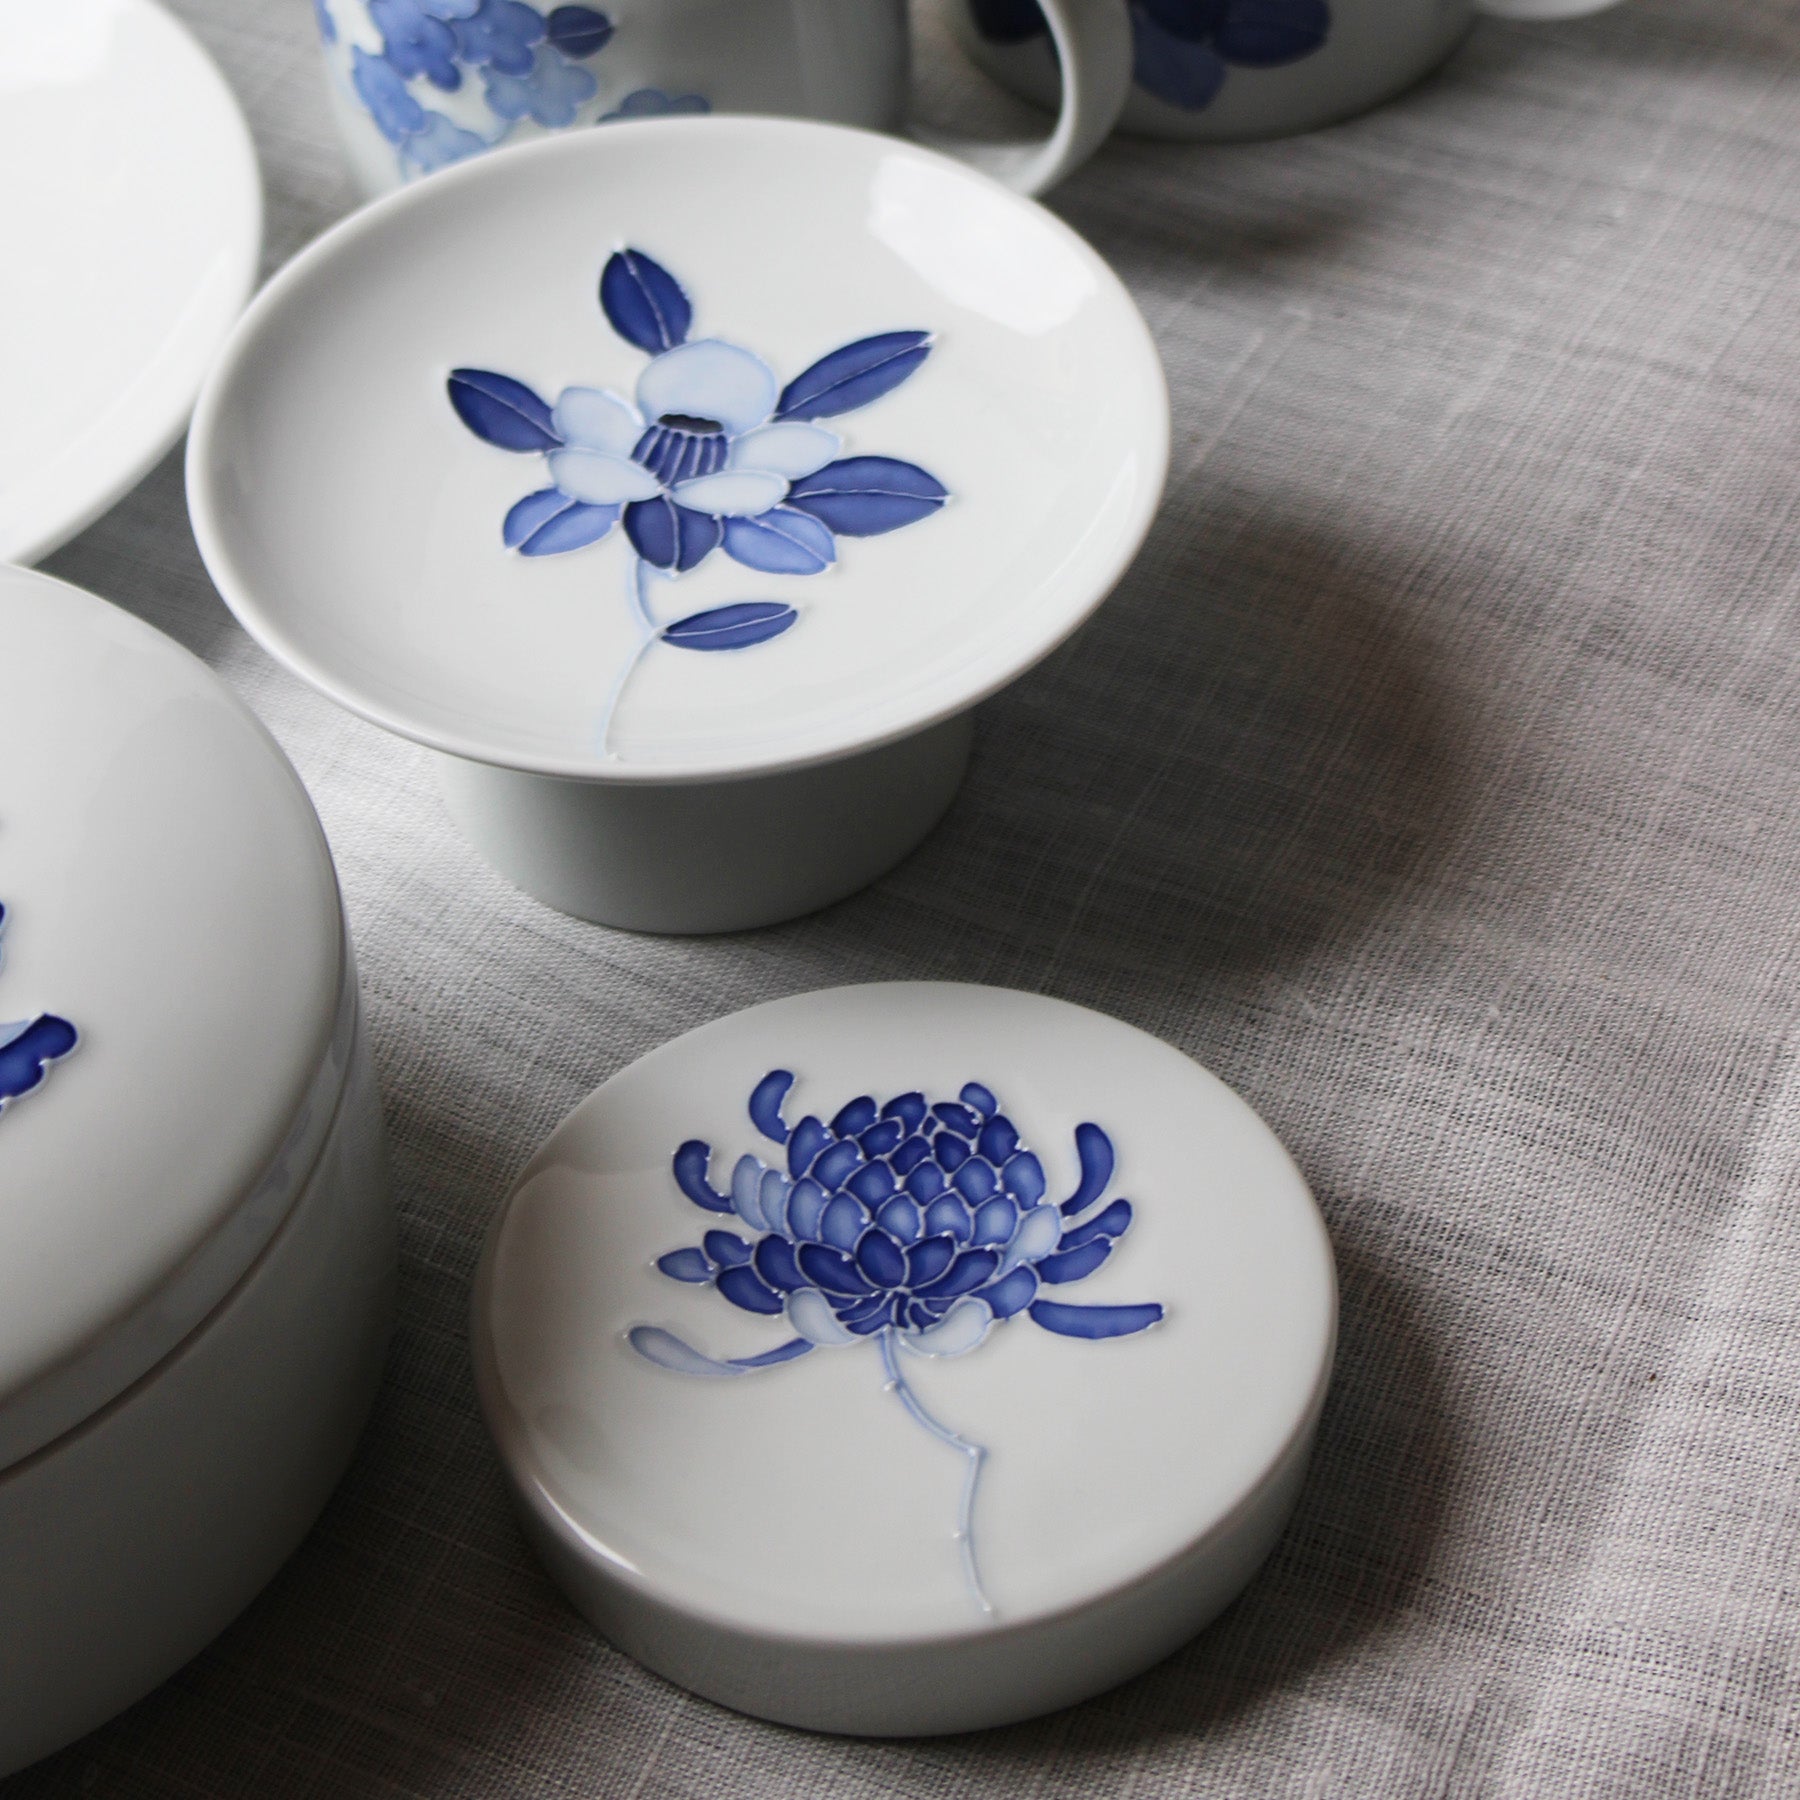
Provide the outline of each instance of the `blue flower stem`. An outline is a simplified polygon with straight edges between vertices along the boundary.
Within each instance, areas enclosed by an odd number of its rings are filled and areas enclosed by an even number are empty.
[[[640,556],[632,555],[628,564],[627,589],[633,618],[639,633],[637,643],[621,669],[603,705],[600,718],[600,748],[603,757],[613,758],[610,740],[614,715],[628,684],[647,650],[660,634],[660,629],[649,607],[647,593],[649,567]]]
[[[973,1513],[980,1477],[987,1453],[985,1447],[962,1438],[929,1415],[900,1371],[896,1354],[896,1333],[891,1327],[880,1332],[879,1342],[889,1389],[895,1393],[911,1417],[931,1435],[968,1458],[956,1533],[965,1578],[971,1593],[982,1613],[992,1616],[995,1610],[982,1586],[977,1565],[973,1534]]]

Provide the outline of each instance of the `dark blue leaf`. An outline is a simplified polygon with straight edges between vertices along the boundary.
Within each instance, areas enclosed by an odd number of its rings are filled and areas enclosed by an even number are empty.
[[[818,360],[783,388],[775,417],[807,420],[839,414],[866,405],[903,383],[923,362],[931,349],[931,335],[923,331],[898,331],[873,336],[847,344]]]
[[[1133,12],[1134,42],[1133,77],[1137,86],[1163,102],[1188,111],[1203,111],[1216,97],[1228,76],[1227,64],[1210,43],[1184,41],[1139,8]]]
[[[691,1247],[686,1247],[669,1253],[658,1259],[656,1266],[665,1275],[677,1280],[692,1283],[705,1283],[711,1280],[714,1272],[713,1265],[701,1250]]]
[[[653,499],[631,503],[625,510],[625,526],[634,548],[649,564],[667,573],[683,573],[698,565],[723,541],[724,529],[722,521],[680,506],[663,495]]]
[[[784,1304],[780,1296],[762,1282],[747,1264],[725,1269],[717,1279],[717,1290],[727,1299],[744,1310],[765,1315],[775,1315],[784,1311]]]
[[[615,331],[642,350],[657,355],[685,342],[692,320],[692,306],[678,281],[662,266],[642,252],[629,248],[616,251],[604,265],[599,290],[600,303]]]
[[[756,1271],[770,1287],[786,1293],[807,1285],[796,1258],[793,1245],[784,1237],[769,1235],[760,1240],[756,1247],[753,1260]]]
[[[1210,41],[1226,22],[1234,8],[1258,8],[1269,4],[1269,0],[1134,0],[1135,8],[1156,25],[1181,41],[1198,43]]]
[[[1100,1236],[1074,1249],[1060,1250],[1042,1258],[1035,1265],[1043,1282],[1054,1284],[1074,1282],[1085,1278],[1099,1268],[1111,1254],[1116,1240]]]
[[[794,1128],[788,1143],[790,1174],[796,1177],[806,1173],[821,1151],[830,1146],[833,1141],[827,1129],[819,1119],[809,1113]]]
[[[948,1234],[925,1238],[908,1252],[907,1284],[915,1289],[934,1281],[945,1272],[955,1255],[956,1239]]]
[[[894,1194],[896,1186],[891,1170],[884,1164],[878,1162],[865,1164],[854,1172],[845,1182],[846,1189],[873,1210]]]
[[[862,1164],[863,1158],[855,1142],[833,1141],[814,1164],[812,1174],[829,1190],[836,1190]]]
[[[970,1248],[960,1253],[943,1276],[931,1283],[923,1285],[916,1290],[919,1298],[945,1298],[965,1294],[979,1287],[993,1275],[999,1264],[999,1253],[991,1248]]]
[[[39,1014],[0,1047],[0,1107],[37,1087],[44,1078],[48,1065],[73,1051],[78,1041],[77,1029],[67,1020],[53,1014]]]
[[[1014,1269],[1001,1279],[982,1291],[981,1298],[989,1305],[997,1319],[1008,1318],[1023,1310],[1037,1294],[1039,1282],[1035,1272],[1028,1266],[1022,1266]]]
[[[1254,68],[1272,68],[1300,60],[1320,48],[1330,32],[1330,12],[1327,0],[1258,0],[1253,7],[1240,2],[1227,8],[1213,40],[1216,51],[1229,64]]]
[[[928,1106],[923,1094],[915,1091],[900,1095],[889,1101],[882,1111],[882,1118],[899,1118],[910,1131],[916,1131],[927,1116]]]
[[[775,1070],[764,1076],[751,1094],[748,1104],[749,1117],[761,1134],[778,1144],[786,1144],[791,1134],[781,1115],[782,1104],[795,1079],[793,1073],[785,1070]]]
[[[1064,1336],[1092,1340],[1124,1336],[1144,1330],[1162,1319],[1165,1309],[1159,1304],[1081,1306],[1039,1299],[1029,1307],[1030,1316],[1041,1327]]]
[[[843,1295],[868,1295],[874,1291],[848,1256],[822,1244],[807,1243],[800,1245],[797,1255],[799,1264],[809,1281],[828,1293]]]
[[[706,1253],[716,1264],[728,1267],[743,1265],[751,1260],[751,1245],[733,1233],[714,1228],[703,1235],[702,1243]]]
[[[1020,1151],[1009,1159],[1001,1171],[1003,1189],[1028,1206],[1034,1204],[1044,1196],[1047,1186],[1046,1178],[1040,1160],[1030,1151]]]
[[[960,1091],[959,1099],[983,1117],[991,1120],[998,1112],[998,1102],[992,1091],[980,1083],[967,1083]]]
[[[1088,1221],[1072,1228],[1063,1234],[1057,1249],[1064,1251],[1075,1249],[1099,1237],[1117,1238],[1123,1236],[1131,1223],[1132,1209],[1130,1201],[1121,1197],[1110,1204]]]
[[[869,1223],[869,1214],[858,1202],[844,1194],[837,1194],[827,1205],[821,1217],[819,1235],[824,1244],[847,1253],[852,1250]]]
[[[863,538],[896,530],[933,514],[945,504],[949,493],[939,481],[917,465],[884,456],[860,456],[842,459],[792,483],[785,504],[808,513],[838,534]]]
[[[1092,1122],[1077,1124],[1075,1132],[1076,1148],[1081,1171],[1081,1180],[1075,1193],[1063,1203],[1062,1210],[1069,1214],[1079,1213],[1101,1196],[1111,1178],[1115,1164],[1112,1142],[1104,1130]]]
[[[828,568],[836,561],[836,544],[828,527],[816,517],[783,505],[753,517],[730,517],[721,522],[725,552],[740,564],[764,574],[816,575]]]
[[[877,1286],[883,1288],[895,1288],[907,1278],[907,1257],[899,1244],[880,1227],[873,1227],[862,1235],[855,1252],[856,1260],[863,1273]]]
[[[528,556],[543,556],[577,550],[599,541],[610,532],[620,516],[620,507],[578,502],[553,487],[527,495],[510,509],[503,523],[503,540],[507,547]]]
[[[584,5],[562,5],[551,9],[546,21],[549,42],[563,54],[577,60],[587,59],[604,47],[613,35],[614,27],[606,15]]]
[[[553,426],[551,407],[526,384],[496,372],[467,368],[453,369],[446,383],[451,404],[465,425],[486,442],[513,452],[542,452],[558,448],[563,441]]]
[[[797,621],[798,613],[790,604],[768,601],[735,603],[693,614],[666,626],[661,634],[665,642],[681,648],[702,651],[737,650],[765,642],[787,631]]]
[[[730,1213],[733,1209],[730,1199],[713,1188],[708,1178],[711,1151],[709,1145],[700,1140],[690,1140],[683,1143],[674,1155],[672,1167],[677,1184],[685,1195],[696,1205],[715,1212]]]
[[[879,1110],[872,1097],[865,1095],[856,1098],[845,1104],[833,1118],[830,1128],[840,1137],[859,1137],[879,1118]]]

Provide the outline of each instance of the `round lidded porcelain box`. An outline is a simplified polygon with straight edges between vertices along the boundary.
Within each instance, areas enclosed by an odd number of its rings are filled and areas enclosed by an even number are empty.
[[[1159,500],[1167,458],[1168,404],[1154,345],[1131,300],[1102,259],[1049,213],[968,167],[906,142],[839,127],[766,117],[657,120],[541,142],[462,164],[356,214],[295,260],[254,302],[200,402],[189,446],[189,503],[205,561],[230,607],[271,652],[342,704],[432,749],[453,816],[500,870],[552,905],[606,924],[700,932],[766,923],[841,898],[910,850],[950,803],[967,758],[971,709],[1066,638],[1106,596],[1136,552]]]
[[[877,1735],[955,1732],[1019,1719],[1085,1698],[1151,1665],[1191,1636],[1239,1591],[1274,1543],[1295,1499],[1329,1376],[1335,1331],[1335,1273],[1322,1221],[1294,1164],[1245,1103],[1181,1053],[1118,1021],[1042,996],[959,984],[903,983],[832,989],[762,1005],[687,1034],[616,1075],[571,1114],[525,1171],[494,1226],[477,1280],[473,1338],[479,1392],[531,1540],[574,1603],[611,1641],[666,1677],[733,1708],[813,1729]]]
[[[375,1389],[387,1337],[393,1252],[377,1098],[362,1043],[356,981],[328,848],[297,776],[264,730],[198,661],[150,627],[76,588],[13,568],[0,572],[0,897],[5,957],[0,966],[0,1773],[52,1751],[137,1698],[194,1654],[244,1606],[299,1541],[343,1469]]]

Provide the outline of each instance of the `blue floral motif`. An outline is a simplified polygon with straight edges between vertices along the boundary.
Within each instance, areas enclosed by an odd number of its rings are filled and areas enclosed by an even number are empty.
[[[836,564],[839,538],[881,535],[924,520],[945,505],[949,491],[923,467],[887,456],[839,456],[843,439],[817,421],[864,407],[903,384],[929,356],[933,340],[925,330],[895,330],[854,341],[828,353],[783,386],[763,357],[720,338],[692,338],[693,302],[675,276],[641,250],[625,247],[608,258],[599,281],[600,306],[617,334],[650,357],[630,400],[610,389],[569,385],[551,402],[514,376],[462,367],[448,376],[448,398],[465,427],[489,444],[512,453],[543,456],[548,483],[512,505],[501,526],[504,546],[528,558],[567,553],[601,542],[621,523],[633,551],[628,588],[639,639],[604,708],[600,741],[605,748],[613,712],[644,651],[654,642],[704,652],[745,649],[778,636],[798,622],[797,608],[779,601],[745,601],[661,623],[653,614],[647,584],[651,571],[671,580],[695,569],[717,549],[744,567],[769,575],[814,576]]]
[[[597,78],[583,64],[603,50],[615,32],[609,16],[586,5],[559,5],[546,14],[522,0],[368,0],[367,15],[382,41],[379,53],[354,45],[348,70],[351,86],[383,136],[394,146],[404,175],[426,173],[496,145],[527,117],[547,129],[570,125],[598,91]],[[446,94],[462,91],[468,71],[479,71],[491,129],[484,134],[425,104],[413,85],[419,81]],[[314,0],[321,35],[327,46],[337,44],[341,33],[324,0]]]
[[[11,1103],[42,1084],[50,1064],[72,1052],[79,1041],[75,1027],[66,1020],[53,1014],[41,1013],[29,1018],[10,1022],[0,1020],[0,1114],[4,1112]],[[6,911],[0,904],[0,934],[4,933]]]
[[[1162,101],[1189,111],[1203,110],[1215,99],[1232,67],[1269,68],[1296,62],[1315,53],[1328,40],[1331,18],[1328,0],[1129,0],[1135,47],[1134,78],[1138,86]],[[1010,45],[1048,34],[1048,28],[1036,0],[969,0],[978,32],[992,42]]]
[[[640,88],[625,96],[615,109],[602,115],[600,123],[621,122],[637,119],[705,114],[711,111],[710,101],[697,94],[671,95],[655,88]]]
[[[672,1159],[675,1182],[690,1202],[751,1234],[715,1226],[695,1245],[659,1257],[656,1267],[673,1280],[707,1286],[747,1313],[784,1319],[796,1335],[771,1351],[723,1362],[704,1355],[664,1328],[640,1324],[627,1335],[640,1356],[683,1375],[735,1378],[824,1349],[876,1342],[889,1385],[913,1420],[968,1461],[956,1536],[970,1593],[983,1612],[993,1611],[981,1586],[973,1533],[974,1503],[986,1451],[928,1415],[902,1373],[899,1355],[957,1356],[978,1348],[992,1330],[1019,1316],[1059,1335],[1091,1341],[1133,1335],[1163,1319],[1161,1304],[1073,1305],[1047,1295],[1097,1271],[1129,1229],[1134,1212],[1129,1199],[1105,1199],[1115,1168],[1114,1145],[1097,1123],[1079,1123],[1074,1134],[1080,1176],[1075,1191],[1060,1203],[1047,1199],[1046,1172],[988,1087],[971,1081],[954,1101],[931,1102],[919,1091],[880,1103],[870,1094],[851,1099],[828,1123],[810,1114],[789,1128],[781,1111],[795,1075],[775,1069],[758,1082],[747,1105],[753,1125],[786,1153],[774,1167],[749,1154],[738,1157],[726,1192],[711,1180],[712,1146],[695,1139],[682,1144]]]

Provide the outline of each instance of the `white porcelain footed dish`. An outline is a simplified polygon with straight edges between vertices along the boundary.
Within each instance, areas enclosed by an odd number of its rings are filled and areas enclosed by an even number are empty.
[[[342,704],[453,759],[453,802],[500,865],[551,861],[583,836],[628,892],[585,905],[541,868],[512,871],[568,911],[668,929],[719,928],[679,919],[687,850],[700,857],[726,817],[749,818],[803,895],[771,898],[774,917],[848,890],[839,844],[872,843],[850,765],[831,796],[789,790],[784,778],[943,729],[922,822],[877,849],[893,862],[949,803],[967,743],[963,714],[1067,637],[1112,589],[1149,528],[1167,466],[1168,408],[1157,355],[1132,301],[1093,250],[1041,208],[936,153],[873,134],[794,120],[674,119],[550,140],[464,165],[355,215],[294,261],[253,304],[197,408],[189,455],[190,504],[203,556],[227,602],[265,647]],[[637,810],[588,830],[569,816],[511,852],[492,838],[521,809],[517,776],[551,776],[524,811],[618,807],[625,788],[713,790],[701,821]],[[641,820],[667,860],[641,866],[626,842]],[[755,880],[712,857],[714,898]]]
[[[202,378],[252,289],[261,242],[261,188],[249,132],[223,77],[185,28],[149,0],[0,0],[0,239],[6,246],[0,309],[0,561],[31,562],[49,553],[122,496],[179,437]]]
[[[0,930],[0,1678],[0,1772],[45,1753],[131,1701],[196,1652],[275,1571],[341,1471],[378,1370],[393,1246],[382,1177],[378,1105],[361,1046],[357,990],[329,851],[298,778],[264,730],[198,661],[143,623],[75,588],[14,568],[0,572]]]
[[[904,983],[832,989],[761,1005],[690,1033],[633,1064],[580,1105],[532,1160],[494,1225],[477,1280],[472,1334],[479,1393],[531,1538],[572,1601],[614,1642],[668,1678],[731,1707],[810,1728],[872,1735],[947,1732],[999,1724],[1077,1701],[1136,1673],[1175,1649],[1239,1591],[1276,1539],[1299,1486],[1333,1358],[1336,1284],[1325,1230],[1299,1173],[1264,1124],[1218,1080],[1170,1047],[1118,1021],[1042,996],[956,984]]]

